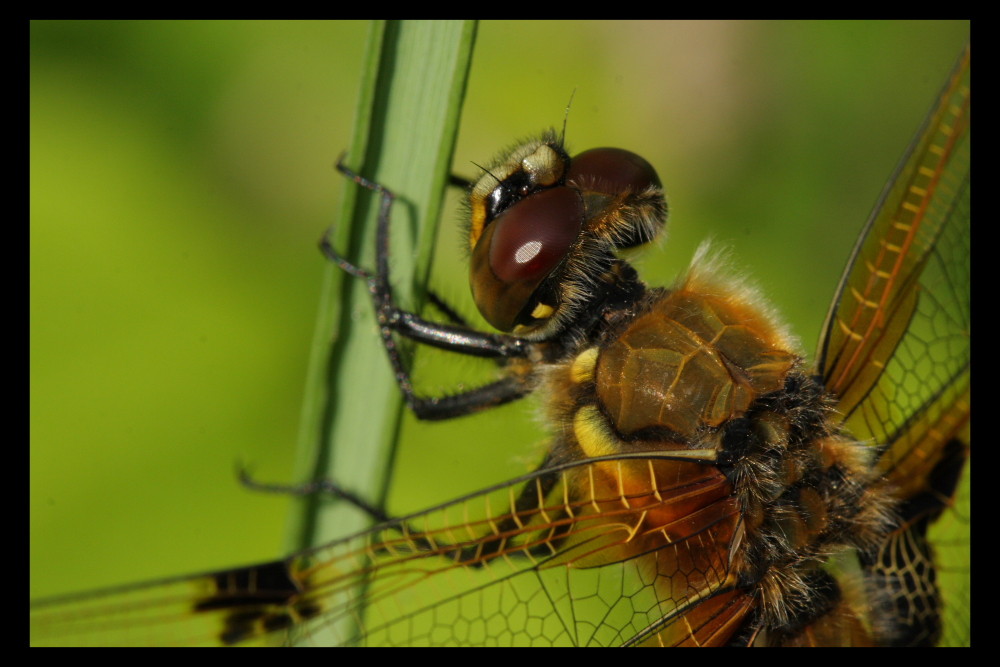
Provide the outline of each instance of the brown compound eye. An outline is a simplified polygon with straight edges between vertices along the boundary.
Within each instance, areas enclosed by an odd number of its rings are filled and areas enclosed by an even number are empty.
[[[562,259],[580,231],[584,211],[579,195],[569,188],[559,187],[534,194],[515,205],[494,222],[495,228],[490,250],[490,264],[497,277],[506,282],[526,280],[535,281],[546,276]]]
[[[616,249],[626,249],[645,244],[654,237],[665,221],[665,206],[660,179],[651,164],[639,155],[623,149],[605,147],[586,151],[573,158],[566,175],[566,182],[581,191],[587,204],[589,215],[596,219],[601,218],[605,210],[615,210],[613,244]]]
[[[662,185],[655,170],[650,163],[640,156],[630,151],[616,148],[596,148],[584,152],[574,157],[566,176],[566,180],[608,194],[617,194],[627,190],[636,193],[642,192],[650,186],[661,187]]]
[[[506,210],[487,227],[474,250],[471,265],[471,284],[477,307],[490,324],[502,331],[511,331],[539,285],[562,261],[581,231],[585,211],[579,192],[567,187],[556,187],[532,194]]]

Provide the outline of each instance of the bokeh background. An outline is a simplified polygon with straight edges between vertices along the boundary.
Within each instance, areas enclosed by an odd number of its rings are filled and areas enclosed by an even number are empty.
[[[291,499],[246,491],[235,481],[235,465],[244,461],[260,479],[290,482],[306,366],[324,263],[314,243],[333,218],[346,183],[330,167],[350,139],[368,24],[360,22],[33,22],[31,29],[31,471],[31,597],[244,564],[281,556]],[[968,22],[488,22],[480,24],[454,172],[475,177],[475,167],[515,140],[563,123],[564,108],[575,90],[566,136],[574,151],[607,144],[637,150],[658,168],[672,207],[668,239],[640,259],[644,277],[664,284],[685,267],[701,239],[712,237],[771,299],[811,353],[846,256],[875,199],[969,36]],[[395,513],[413,510],[530,470],[545,437],[529,401],[451,424],[406,423],[390,503]],[[444,223],[432,285],[471,315],[453,209]],[[418,377],[433,391],[464,375],[464,361],[451,360],[440,377],[430,356],[418,360]]]

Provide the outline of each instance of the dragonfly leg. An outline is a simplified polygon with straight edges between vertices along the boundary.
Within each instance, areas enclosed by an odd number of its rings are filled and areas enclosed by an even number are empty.
[[[310,496],[316,494],[326,494],[334,498],[346,501],[363,512],[375,521],[382,522],[390,522],[394,519],[377,507],[369,503],[356,494],[344,488],[332,480],[326,479],[295,485],[276,484],[260,482],[253,478],[245,467],[241,466],[238,470],[239,482],[247,488],[255,491],[298,496]]]
[[[391,516],[331,479],[323,479],[296,485],[265,483],[252,478],[248,470],[242,466],[237,470],[241,484],[254,491],[300,496],[323,494],[348,503],[361,511],[371,519],[387,528],[406,536],[417,549],[428,551],[438,551],[458,562],[477,567],[490,557],[508,547],[512,535],[516,535],[524,526],[524,517],[533,513],[559,480],[558,474],[543,472],[552,463],[548,455],[537,469],[539,476],[521,487],[511,511],[495,518],[493,530],[483,537],[471,540],[469,544],[449,544],[427,538],[421,530],[410,525],[403,519]],[[549,556],[551,544],[539,546],[531,555]],[[515,557],[520,554],[515,549],[510,555]]]
[[[320,248],[325,256],[346,272],[365,281],[374,304],[381,337],[395,377],[409,407],[419,419],[434,420],[454,418],[515,400],[529,393],[530,389],[523,377],[510,375],[490,384],[440,397],[421,397],[414,391],[410,373],[401,356],[394,333],[417,342],[460,354],[503,360],[522,358],[527,355],[529,343],[517,337],[476,331],[468,327],[457,311],[435,294],[430,295],[431,301],[453,324],[446,324],[430,321],[397,306],[389,280],[388,258],[390,213],[396,194],[383,186],[367,179],[347,167],[341,159],[337,164],[338,170],[361,186],[378,193],[380,198],[376,237],[376,269],[372,271],[358,266],[339,253],[332,244],[332,226],[320,241]]]

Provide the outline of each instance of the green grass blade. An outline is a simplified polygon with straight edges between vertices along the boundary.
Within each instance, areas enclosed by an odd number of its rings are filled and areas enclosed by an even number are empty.
[[[346,158],[347,165],[364,176],[391,189],[396,195],[390,235],[392,283],[396,300],[405,308],[419,310],[432,259],[437,226],[452,158],[476,30],[475,22],[447,21],[392,21],[372,23],[355,125],[355,140]],[[370,296],[363,281],[350,277],[331,263],[325,273],[305,395],[296,468],[298,480],[332,479],[379,507],[385,503],[404,405],[377,329]],[[371,524],[370,518],[344,502],[313,495],[302,499],[290,523],[289,549],[295,551],[361,530]],[[339,251],[361,266],[372,269],[379,197],[337,174],[346,190],[342,210],[332,237]],[[309,638],[311,645],[353,636],[358,628],[348,619]],[[344,594],[363,595],[363,590]]]
[[[355,141],[346,159],[347,165],[394,191],[398,197],[391,213],[392,281],[398,301],[405,307],[418,309],[431,262],[436,228],[455,141],[475,33],[475,22],[399,21],[372,25],[356,125]],[[331,264],[325,276],[305,400],[297,466],[297,480],[331,478],[376,504],[381,504],[385,497],[403,402],[379,338],[369,296],[362,281],[351,278]],[[338,249],[362,266],[373,268],[377,197],[337,174],[346,190],[345,202],[334,235]],[[351,507],[316,497],[304,499],[292,522],[289,548],[300,549],[364,528],[369,520]]]

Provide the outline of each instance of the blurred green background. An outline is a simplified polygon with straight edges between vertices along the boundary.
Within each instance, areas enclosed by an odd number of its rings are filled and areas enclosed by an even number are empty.
[[[260,479],[289,482],[323,261],[314,244],[330,222],[346,183],[330,166],[349,144],[367,24],[352,22],[33,22],[31,34],[31,597],[243,564],[280,556],[290,499],[245,491],[235,480],[234,464],[245,461]],[[651,282],[670,282],[706,236],[732,249],[733,264],[753,277],[812,353],[832,292],[858,230],[970,33],[968,22],[559,22],[481,23],[454,165],[463,176],[514,140],[563,123],[564,107],[575,89],[566,138],[573,151],[608,144],[638,151],[658,168],[672,207],[667,242],[642,257],[642,274]],[[529,401],[472,419],[429,425],[406,421],[391,501],[392,512],[411,511],[529,470],[545,438]],[[445,220],[432,286],[471,315],[454,211]],[[435,375],[430,354],[418,367],[432,390],[464,375],[464,363],[451,360],[443,376]]]

